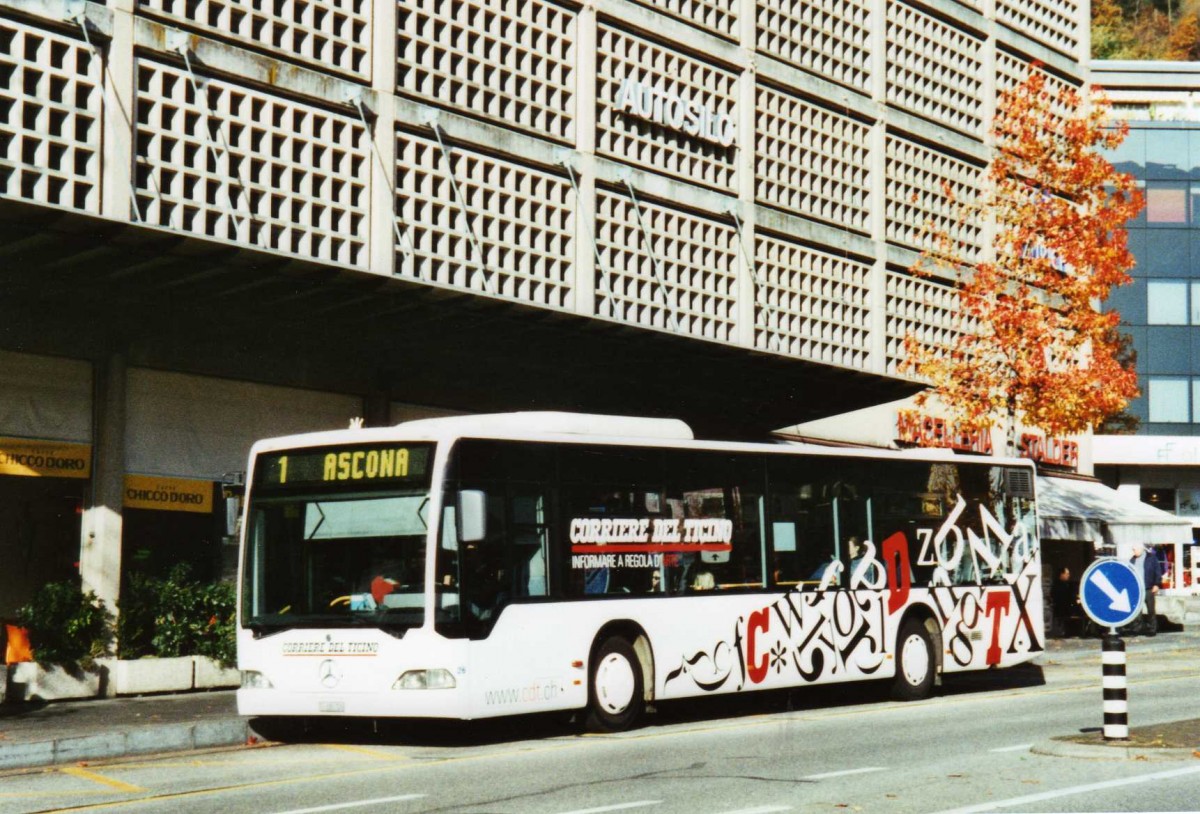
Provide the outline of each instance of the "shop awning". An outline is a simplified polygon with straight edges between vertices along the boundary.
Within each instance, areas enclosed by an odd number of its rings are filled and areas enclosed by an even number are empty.
[[[1037,482],[1039,537],[1045,539],[1092,541],[1097,544],[1113,545],[1192,543],[1192,522],[1126,496],[1096,481],[1071,478],[1039,476]]]

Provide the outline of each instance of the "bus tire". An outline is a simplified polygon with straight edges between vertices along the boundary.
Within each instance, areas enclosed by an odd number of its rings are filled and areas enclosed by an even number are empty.
[[[929,696],[935,681],[936,665],[936,656],[930,632],[921,621],[911,618],[902,623],[897,639],[895,652],[896,660],[896,673],[892,689],[892,695],[896,700],[905,701],[921,700]]]
[[[604,640],[596,651],[592,665],[589,686],[589,702],[585,728],[593,732],[615,732],[627,730],[635,724],[644,712],[645,704],[642,668],[634,649],[626,639],[619,637],[612,637]]]

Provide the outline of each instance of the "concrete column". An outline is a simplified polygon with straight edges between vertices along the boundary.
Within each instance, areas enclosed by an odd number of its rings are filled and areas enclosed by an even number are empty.
[[[579,12],[576,24],[576,48],[577,58],[575,82],[575,154],[564,156],[565,160],[570,161],[579,188],[575,203],[576,223],[575,227],[574,278],[574,309],[577,314],[590,317],[596,315],[596,284],[597,266],[595,256],[596,227],[595,162],[596,128],[596,83],[597,16],[594,2],[587,2]]]
[[[982,51],[982,70],[980,96],[982,104],[981,115],[983,122],[982,131],[979,136],[989,153],[989,165],[980,171],[980,190],[985,195],[990,194],[992,185],[989,179],[990,155],[995,146],[995,140],[991,133],[998,103],[997,62],[997,47],[996,26],[990,26]],[[980,239],[979,262],[992,262],[996,259],[995,250],[995,238],[998,231],[994,213],[988,210],[983,221]],[[983,10],[988,19],[995,19],[995,0],[984,0]]]
[[[887,216],[886,185],[886,150],[887,130],[884,117],[887,89],[887,0],[875,0],[872,5],[870,80],[870,90],[877,118],[870,131],[868,164],[870,169],[869,209],[871,213],[870,228],[875,254],[869,283],[869,323],[870,335],[867,368],[874,373],[886,373],[887,363],[886,308],[887,252],[886,226]]]
[[[106,6],[112,13],[112,38],[107,48],[98,48],[103,58],[104,73],[103,80],[103,147],[101,165],[101,215],[125,221],[133,217],[133,178],[135,127],[136,60],[134,56],[134,11],[137,0],[110,0]]]
[[[122,508],[124,486],[126,399],[126,361],[122,355],[114,354],[94,365],[94,424],[92,486],[83,517],[80,567],[83,589],[94,591],[113,614],[117,613],[121,574]]]
[[[738,78],[736,114],[737,118],[736,163],[737,205],[742,232],[738,237],[744,250],[738,252],[734,266],[737,276],[737,344],[752,349],[755,345],[757,293],[753,273],[756,233],[755,185],[756,123],[756,63],[754,58],[756,33],[756,0],[741,0],[738,6],[740,44],[746,66]],[[768,335],[768,350],[776,347]],[[763,314],[763,325],[769,327],[768,316]],[[765,292],[761,292],[761,300],[766,301]]]
[[[397,246],[395,218],[397,205],[394,194],[396,141],[395,130],[395,81],[397,66],[397,8],[395,2],[377,2],[372,4],[371,77],[372,102],[369,114],[374,114],[371,134],[374,150],[371,163],[369,270],[374,273],[390,276],[399,270],[400,264],[412,262],[409,245],[401,237],[401,245]]]
[[[755,176],[755,95],[756,75],[752,64],[739,79],[739,88],[737,142],[738,160],[737,164],[738,198],[736,205],[741,231],[737,239],[742,243],[734,263],[737,279],[737,344],[750,348],[755,347],[756,319],[759,298],[766,303],[766,292],[757,292],[754,277],[754,262],[756,237]],[[767,335],[766,349],[774,349],[778,346]],[[769,328],[769,320],[764,312],[762,322],[764,329]]]

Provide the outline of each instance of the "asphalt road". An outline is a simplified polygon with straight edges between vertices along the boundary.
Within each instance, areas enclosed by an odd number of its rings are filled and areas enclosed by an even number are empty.
[[[158,759],[63,767],[0,777],[0,813],[79,810],[166,812],[256,811],[265,814],[309,814],[344,811],[581,814],[624,811],[652,814],[765,814],[779,812],[1188,811],[1200,810],[1200,759],[1111,760],[1038,753],[1052,738],[1101,726],[1098,644],[1069,653],[1045,655],[1037,666],[950,680],[935,699],[909,704],[891,703],[874,685],[818,689],[759,698],[733,706],[712,701],[667,706],[638,731],[609,736],[585,736],[556,718],[525,718],[466,725],[404,725],[377,733],[368,729],[320,731],[306,743],[174,755]],[[1200,648],[1142,650],[1130,647],[1130,715],[1134,726],[1200,716]]]

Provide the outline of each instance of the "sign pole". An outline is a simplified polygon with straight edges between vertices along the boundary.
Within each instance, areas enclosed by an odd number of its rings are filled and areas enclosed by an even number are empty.
[[[1125,643],[1120,637],[1115,628],[1111,628],[1108,634],[1104,636],[1102,643],[1103,697],[1103,709],[1104,715],[1103,736],[1105,740],[1127,740],[1129,736],[1128,717]]]
[[[1104,722],[1103,735],[1105,740],[1129,740],[1125,645],[1116,628],[1134,619],[1140,612],[1144,590],[1134,569],[1126,562],[1113,558],[1103,558],[1095,561],[1086,569],[1081,580],[1080,595],[1081,605],[1086,615],[1099,625],[1109,628],[1102,640],[1102,677]]]

